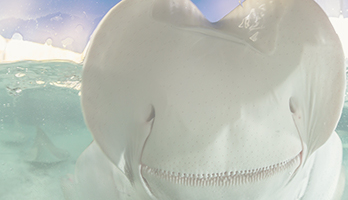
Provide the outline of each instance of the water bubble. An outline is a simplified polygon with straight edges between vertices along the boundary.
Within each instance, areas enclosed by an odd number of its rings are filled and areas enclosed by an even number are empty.
[[[18,72],[20,73],[16,73],[15,76],[19,78],[22,77],[23,77],[27,74],[22,73]]]
[[[14,40],[23,41],[23,36],[19,33],[14,33],[11,39]]]

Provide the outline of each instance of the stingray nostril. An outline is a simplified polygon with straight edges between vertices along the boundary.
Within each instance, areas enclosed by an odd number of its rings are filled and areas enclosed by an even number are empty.
[[[151,111],[149,117],[147,118],[147,122],[148,122],[155,118],[155,110],[153,105],[151,105]]]
[[[289,101],[289,107],[291,112],[294,113],[295,113],[295,109],[294,104],[292,98],[290,98]]]

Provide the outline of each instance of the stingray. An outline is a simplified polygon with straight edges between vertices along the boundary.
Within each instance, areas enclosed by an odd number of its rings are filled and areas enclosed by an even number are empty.
[[[53,164],[58,163],[65,160],[69,157],[69,153],[66,151],[60,148],[56,147],[48,137],[44,131],[38,126],[36,128],[36,136],[33,144],[31,148],[26,152],[25,151],[24,160],[33,164],[42,165]]]
[[[190,0],[124,0],[110,10],[101,22],[93,35],[84,66],[82,82],[82,104],[85,120],[95,140],[81,156],[77,162],[73,185],[81,199],[92,199],[173,200],[276,200],[280,199],[323,200],[339,199],[342,192],[342,143],[334,131],[341,113],[344,97],[345,81],[344,57],[340,42],[326,15],[313,0],[248,0],[216,23],[209,22]]]

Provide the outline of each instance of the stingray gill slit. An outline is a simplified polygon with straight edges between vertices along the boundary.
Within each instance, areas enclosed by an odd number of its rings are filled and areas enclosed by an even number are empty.
[[[302,151],[293,158],[283,161],[279,163],[268,166],[247,170],[229,171],[216,173],[198,174],[191,174],[164,170],[150,167],[142,163],[142,173],[146,173],[148,174],[173,183],[190,186],[221,186],[240,185],[252,182],[256,182],[269,177],[275,174],[294,166],[299,166],[301,162]]]

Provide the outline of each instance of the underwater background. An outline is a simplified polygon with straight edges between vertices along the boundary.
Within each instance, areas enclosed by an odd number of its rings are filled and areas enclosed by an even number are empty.
[[[0,200],[59,200],[64,199],[60,186],[60,179],[68,174],[74,173],[74,168],[77,158],[93,139],[84,123],[80,103],[79,93],[81,82],[82,65],[68,62],[37,62],[26,61],[7,64],[0,64],[0,173]],[[47,155],[39,154],[46,151]],[[58,148],[52,150],[52,146]]]

